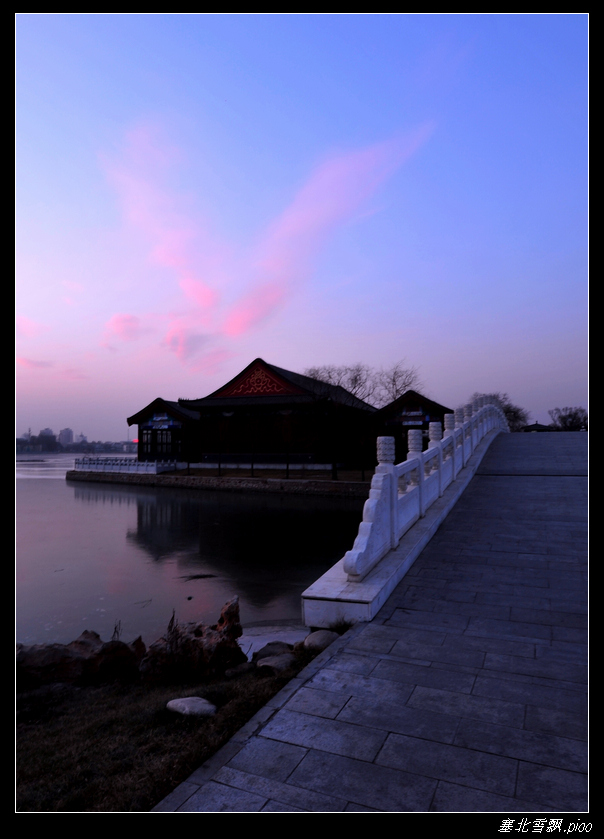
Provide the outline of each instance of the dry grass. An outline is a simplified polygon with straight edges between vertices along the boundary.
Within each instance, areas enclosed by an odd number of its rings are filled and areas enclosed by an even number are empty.
[[[302,651],[295,667],[283,675],[266,677],[251,673],[238,679],[175,686],[111,685],[80,688],[64,685],[55,685],[20,695],[17,700],[17,812],[147,812],[213,754],[309,661],[309,654]],[[166,711],[166,703],[173,698],[194,695],[206,698],[218,707],[216,715],[209,718],[188,717]]]

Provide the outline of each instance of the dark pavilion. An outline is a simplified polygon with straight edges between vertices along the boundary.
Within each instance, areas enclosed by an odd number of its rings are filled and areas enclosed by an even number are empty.
[[[429,421],[441,420],[449,410],[411,391],[379,411],[343,388],[277,367],[257,358],[229,382],[204,398],[172,402],[158,398],[127,420],[129,426],[138,425],[138,460],[173,460],[192,463],[308,464],[360,468],[375,466],[375,440],[382,433],[397,438],[397,460],[406,457],[406,432],[410,426],[427,430]]]
[[[172,402],[159,398],[128,419],[128,425],[139,425],[139,460],[174,459],[187,462],[242,463],[360,464],[376,446],[369,419],[377,410],[342,388],[270,364],[258,358],[225,385],[204,398]]]

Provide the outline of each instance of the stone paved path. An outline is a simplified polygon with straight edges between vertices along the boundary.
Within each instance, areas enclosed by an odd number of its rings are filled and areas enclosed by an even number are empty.
[[[458,504],[373,621],[356,626],[320,656],[261,711],[240,733],[161,803],[153,811],[310,812],[418,812],[587,813],[587,433],[499,435]]]

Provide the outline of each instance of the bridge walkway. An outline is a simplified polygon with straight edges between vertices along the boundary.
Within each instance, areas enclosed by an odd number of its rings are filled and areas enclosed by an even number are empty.
[[[318,657],[218,753],[157,806],[154,811],[207,812],[408,812],[588,813],[587,776],[587,433],[499,434],[458,503],[373,621],[354,627]]]

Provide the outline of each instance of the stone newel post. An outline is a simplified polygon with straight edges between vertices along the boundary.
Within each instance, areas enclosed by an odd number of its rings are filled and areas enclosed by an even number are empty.
[[[443,436],[442,430],[442,426],[440,422],[429,422],[429,437],[430,443],[434,445],[441,441]]]
[[[394,464],[395,458],[395,441],[394,437],[377,437],[377,453],[378,467],[384,464]]]
[[[407,444],[408,452],[407,459],[415,457],[417,453],[421,453],[422,449],[422,431],[417,429],[412,429],[407,432]]]
[[[451,436],[456,426],[456,419],[455,414],[451,413],[444,414],[444,437]]]

